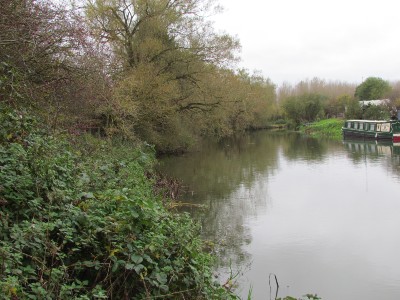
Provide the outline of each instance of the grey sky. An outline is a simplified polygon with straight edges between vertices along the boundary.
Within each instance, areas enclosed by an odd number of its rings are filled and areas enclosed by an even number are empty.
[[[273,1],[251,0],[219,0],[225,11],[215,17],[215,28],[237,36],[240,40],[242,45],[241,62],[239,66],[252,70],[260,70],[264,76],[269,77],[274,83],[279,84],[285,81],[295,83],[303,79],[318,77],[322,79],[345,81],[353,83],[360,83],[362,79],[371,76],[381,77],[386,80],[400,80],[400,39],[399,35],[400,23],[399,17],[400,11],[400,2],[396,0],[383,0],[379,1],[365,0],[337,0],[333,1],[321,0],[277,0]]]

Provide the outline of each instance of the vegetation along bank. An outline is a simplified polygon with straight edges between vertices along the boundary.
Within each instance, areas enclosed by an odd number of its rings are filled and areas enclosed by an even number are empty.
[[[314,137],[319,138],[328,138],[338,140],[342,140],[342,133],[341,129],[343,125],[344,121],[341,119],[327,119],[300,126],[300,130],[301,132]]]
[[[147,146],[133,148],[126,145],[115,145],[88,137],[80,137],[71,143],[62,137],[51,135],[38,125],[37,121],[24,111],[10,109],[2,105],[0,111],[0,212],[0,281],[1,299],[183,299],[234,299],[234,295],[216,283],[212,274],[213,257],[203,251],[203,244],[199,237],[199,229],[186,214],[177,214],[165,209],[165,199],[153,191],[152,165],[154,161],[154,151]]]

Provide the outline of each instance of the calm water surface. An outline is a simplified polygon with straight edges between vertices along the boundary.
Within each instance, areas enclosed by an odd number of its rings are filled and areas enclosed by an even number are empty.
[[[225,280],[229,269],[241,272],[238,291],[245,300],[249,287],[253,286],[253,299],[275,299],[276,284],[268,284],[269,273],[276,274],[280,287],[278,291],[279,297],[290,295],[299,297],[307,293],[316,293],[324,300],[374,300],[378,299],[393,300],[400,298],[400,147],[371,143],[322,141],[284,132],[257,132],[220,143],[204,143],[200,151],[182,156],[162,159],[160,169],[165,173],[183,181],[187,191],[181,197],[183,202],[204,205],[204,209],[187,208],[202,224],[204,237],[215,244],[214,250],[219,258],[218,274],[221,281]]]

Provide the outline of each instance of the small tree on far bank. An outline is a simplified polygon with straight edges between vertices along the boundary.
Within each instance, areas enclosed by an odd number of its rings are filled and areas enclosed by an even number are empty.
[[[288,98],[287,98],[283,104],[282,107],[287,119],[292,123],[291,125],[296,128],[297,127],[301,124],[302,116],[304,113],[304,108],[301,103],[297,98],[296,96],[292,96]]]
[[[391,89],[389,82],[377,77],[368,77],[364,82],[357,86],[355,93],[355,97],[357,97],[359,101],[360,100],[370,100],[381,99],[386,96],[387,96]]]
[[[325,97],[321,95],[315,94],[305,94],[298,96],[292,96],[287,98],[282,105],[284,111],[287,117],[294,127],[298,127],[301,123],[306,122],[311,122],[315,121],[322,110],[322,103],[325,99]]]

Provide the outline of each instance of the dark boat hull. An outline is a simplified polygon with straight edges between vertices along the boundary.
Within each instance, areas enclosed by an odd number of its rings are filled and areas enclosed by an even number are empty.
[[[393,136],[388,134],[382,135],[384,134],[378,134],[371,132],[359,132],[342,130],[343,135],[344,137],[355,138],[363,139],[380,140],[392,140],[393,138]]]

